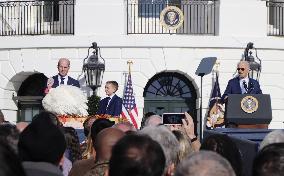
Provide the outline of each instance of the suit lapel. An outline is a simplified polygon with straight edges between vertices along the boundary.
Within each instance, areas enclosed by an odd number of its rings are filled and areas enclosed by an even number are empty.
[[[67,86],[68,85],[72,85],[72,83],[70,77],[68,76]]]
[[[239,77],[238,79],[237,77],[235,82],[237,90],[239,94],[242,94],[242,91],[240,86],[240,82]]]
[[[59,84],[58,79],[58,75],[57,75],[53,77],[54,81],[54,83],[52,87],[54,88],[58,86]]]
[[[251,78],[249,78],[248,87],[248,93],[252,93],[253,91],[254,86],[253,79]]]
[[[113,106],[112,105],[115,101],[115,100],[117,97],[115,94],[110,101],[109,105],[107,106],[109,107]]]

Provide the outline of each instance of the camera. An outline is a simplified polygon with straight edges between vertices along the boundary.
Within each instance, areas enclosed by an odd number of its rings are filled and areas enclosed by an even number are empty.
[[[163,113],[162,118],[163,124],[182,124],[182,119],[185,119],[185,114],[183,113]]]

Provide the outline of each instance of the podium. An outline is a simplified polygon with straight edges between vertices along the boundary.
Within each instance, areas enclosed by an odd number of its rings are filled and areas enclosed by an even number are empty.
[[[255,126],[269,124],[272,118],[272,114],[271,105],[270,95],[266,94],[229,94],[226,104],[225,113],[225,119],[227,123],[233,123],[239,126],[236,128],[216,128],[212,130],[204,130],[204,136],[205,138],[211,135],[215,134],[228,135],[237,146],[241,154],[242,158],[242,169],[243,176],[252,176],[252,171],[253,161],[258,152],[259,144],[268,133],[272,131],[268,129],[251,129]],[[244,128],[240,126],[244,126],[248,129],[242,129]]]
[[[270,95],[266,94],[229,94],[228,97],[226,104],[225,115],[225,119],[227,124],[229,123],[233,123],[239,125],[250,125],[269,124],[272,118],[272,114],[271,103]]]

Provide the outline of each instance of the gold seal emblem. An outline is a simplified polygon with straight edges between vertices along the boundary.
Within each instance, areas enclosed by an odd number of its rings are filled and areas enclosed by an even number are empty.
[[[175,30],[179,28],[183,24],[184,18],[183,11],[182,13],[181,9],[175,6],[168,6],[161,11],[160,16],[160,21],[161,25],[167,29],[171,30]]]
[[[245,96],[241,101],[241,107],[244,112],[248,113],[252,113],[256,111],[257,111],[258,107],[258,101],[255,97],[251,96]]]
[[[207,127],[213,129],[217,127],[221,127],[225,125],[224,115],[225,109],[224,105],[223,105],[219,103],[215,103],[211,108],[209,111],[206,124]]]

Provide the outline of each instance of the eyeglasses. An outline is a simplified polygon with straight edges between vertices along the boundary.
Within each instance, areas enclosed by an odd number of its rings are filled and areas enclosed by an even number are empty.
[[[244,68],[237,68],[238,72],[239,70],[243,71],[246,69]]]

